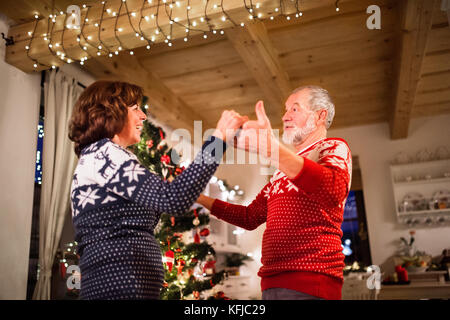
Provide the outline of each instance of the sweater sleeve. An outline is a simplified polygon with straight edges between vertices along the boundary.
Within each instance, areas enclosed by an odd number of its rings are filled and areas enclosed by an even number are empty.
[[[134,155],[130,155],[127,151],[112,143],[108,144],[101,157],[102,161],[96,161],[94,171],[98,183],[114,194],[145,207],[161,212],[176,214],[184,214],[195,201],[206,186],[220,163],[226,144],[222,140],[212,136],[204,144],[194,160],[183,173],[176,177],[172,182],[164,181],[158,176],[152,173],[142,166]],[[102,170],[105,166],[109,166],[110,170]]]
[[[232,224],[243,228],[247,230],[253,230],[266,221],[267,215],[267,199],[265,198],[264,189],[268,186],[266,186],[257,196],[250,205],[246,206],[231,204],[217,199],[215,200],[211,209],[211,213],[218,218]]]
[[[323,204],[329,207],[336,207],[341,205],[346,198],[350,189],[352,165],[350,149],[344,141],[333,139],[322,144],[319,150],[319,158],[317,163],[307,158],[304,158],[304,166],[297,176],[291,180],[299,188],[310,198]]]

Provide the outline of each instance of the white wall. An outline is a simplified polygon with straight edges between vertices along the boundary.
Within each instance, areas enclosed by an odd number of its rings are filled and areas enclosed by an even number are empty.
[[[29,258],[30,238],[31,231],[37,135],[40,99],[40,73],[27,74],[8,64],[4,61],[5,51],[5,41],[0,41],[0,149],[3,153],[0,159],[0,258],[0,299],[26,299]],[[92,83],[94,79],[73,65],[62,66],[62,71],[75,77],[82,83],[87,86]],[[8,24],[6,16],[0,15],[0,32],[8,33]]]
[[[400,140],[391,140],[389,136],[389,128],[387,123],[355,127],[344,129],[330,130],[328,137],[341,137],[347,140],[353,155],[358,155],[362,174],[363,190],[364,195],[372,260],[374,264],[380,265],[386,262],[396,251],[400,236],[408,237],[408,227],[399,224],[396,219],[394,198],[390,177],[389,162],[393,160],[398,152],[403,151],[414,157],[421,148],[426,148],[431,151],[443,145],[450,149],[450,114],[432,117],[415,119],[411,121],[408,138]],[[444,248],[450,248],[450,227],[415,227],[416,233],[416,244],[419,250],[424,251],[435,256],[441,254]]]
[[[26,294],[33,199],[34,185],[34,177],[40,92],[40,74],[26,74],[4,62],[5,44],[2,40],[0,46],[0,147],[2,154],[0,161],[0,263],[0,299],[26,299]],[[8,33],[8,26],[4,17],[0,15],[0,32]]]
[[[225,180],[231,185],[239,185],[241,189],[245,191],[244,197],[239,204],[247,205],[251,203],[268,181],[269,177],[260,174],[261,165],[243,164],[236,165],[228,164],[222,164],[218,169],[215,175],[219,178]],[[241,269],[241,275],[250,277],[247,288],[250,291],[249,298],[261,299],[261,295],[260,278],[257,273],[262,265],[261,260],[262,237],[265,229],[265,223],[256,229],[251,231],[245,231],[245,233],[238,235],[238,240],[243,254],[252,253],[253,257],[253,261],[248,261]]]

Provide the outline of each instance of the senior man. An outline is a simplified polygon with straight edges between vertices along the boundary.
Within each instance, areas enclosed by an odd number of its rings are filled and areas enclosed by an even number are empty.
[[[266,115],[262,100],[255,105],[257,120],[246,122],[237,140],[237,147],[266,156],[277,169],[270,181],[261,191],[249,206],[243,206],[228,203],[202,195],[196,201],[210,210],[213,215],[227,222],[251,231],[266,222],[262,243],[262,266],[257,274],[261,277],[262,299],[267,300],[299,300],[318,299],[337,300],[341,298],[344,262],[341,243],[344,205],[350,188],[352,166],[350,149],[344,140],[337,138],[327,138],[327,130],[331,125],[335,112],[333,103],[327,91],[317,86],[305,86],[295,89],[285,103],[286,111],[282,119],[284,126],[282,142],[293,146],[295,152],[278,142],[272,133],[270,122]]]

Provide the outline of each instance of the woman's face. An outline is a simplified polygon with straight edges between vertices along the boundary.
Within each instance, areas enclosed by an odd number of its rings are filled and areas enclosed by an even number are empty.
[[[143,127],[143,121],[146,120],[146,114],[142,111],[138,105],[134,105],[128,108],[127,121],[120,133],[114,136],[113,141],[124,147],[126,147],[137,143],[140,141],[140,137]]]

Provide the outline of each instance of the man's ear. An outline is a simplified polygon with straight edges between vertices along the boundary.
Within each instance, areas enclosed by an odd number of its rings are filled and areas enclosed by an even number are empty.
[[[320,110],[319,111],[319,115],[318,122],[319,126],[320,124],[324,124],[326,126],[327,117],[328,115],[328,111],[324,109]]]

